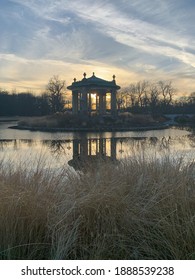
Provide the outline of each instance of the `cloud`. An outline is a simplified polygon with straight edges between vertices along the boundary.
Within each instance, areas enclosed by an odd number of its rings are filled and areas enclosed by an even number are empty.
[[[89,1],[82,1],[80,2],[74,1],[74,4],[69,7],[73,10],[82,18],[87,21],[90,21],[97,24],[97,28],[99,32],[105,33],[109,36],[115,40],[120,43],[137,49],[147,53],[152,54],[156,53],[164,56],[176,58],[184,63],[188,64],[194,67],[195,57],[193,53],[188,53],[184,50],[189,46],[187,37],[183,36],[182,38],[176,33],[171,31],[164,27],[159,28],[159,26],[144,21],[139,19],[134,19],[133,16],[126,16],[109,3],[105,6],[98,4],[97,6],[96,1],[93,5],[89,5]]]
[[[195,65],[195,43],[193,26],[194,20],[194,3],[189,0],[163,0],[149,0],[145,1],[141,0],[97,0],[92,1],[88,0],[59,0],[55,1],[49,0],[17,0],[7,1],[3,0],[0,5],[4,8],[0,10],[0,34],[1,44],[0,49],[1,57],[7,53],[8,64],[23,65],[22,69],[33,65],[28,72],[34,77],[35,64],[47,73],[47,67],[40,66],[40,61],[48,66],[47,61],[52,65],[51,61],[55,61],[58,65],[63,64],[59,69],[64,68],[64,72],[69,76],[70,69],[79,74],[78,67],[84,72],[84,67],[91,69],[100,65],[112,71],[123,73],[125,78],[121,80],[128,81],[127,76],[129,75],[129,80],[136,78],[165,77],[176,79],[193,79],[193,73]],[[57,71],[57,66],[52,71]],[[69,69],[67,72],[67,64]]]
[[[51,19],[63,23],[65,20],[65,24],[71,22],[70,17],[66,17],[67,13],[71,13],[71,17],[75,16],[74,20],[79,17],[84,22],[88,23],[88,30],[85,28],[86,35],[91,28],[92,29],[104,34],[106,34],[118,42],[134,48],[140,48],[142,51],[153,52],[155,47],[157,47],[157,52],[159,53],[162,45],[163,46],[161,54],[169,56],[169,49],[175,50],[176,56],[181,57],[177,55],[178,49],[183,49],[188,47],[188,39],[180,36],[166,28],[161,26],[160,29],[158,23],[152,24],[139,18],[135,18],[131,11],[128,15],[121,11],[118,6],[111,4],[119,2],[115,1],[96,1],[92,2],[87,0],[79,1],[78,0],[72,1],[47,1],[48,5],[46,6],[44,1],[28,1],[15,0],[14,2],[22,4],[26,6],[34,12],[38,16],[45,19]],[[129,12],[131,7],[136,7],[139,5],[135,5],[135,0],[129,8]],[[157,0],[158,6],[166,6]],[[152,12],[151,6],[147,5],[150,7],[149,11]],[[174,53],[170,51],[170,55],[174,55]],[[124,5],[127,1],[122,1]],[[145,7],[144,12],[148,11]],[[166,13],[170,4],[165,11]]]

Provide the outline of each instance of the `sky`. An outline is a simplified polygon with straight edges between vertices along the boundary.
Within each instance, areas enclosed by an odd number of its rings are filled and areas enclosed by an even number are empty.
[[[26,91],[31,91],[38,94],[43,92],[48,81],[52,76],[57,75],[66,82],[67,86],[71,84],[74,78],[81,80],[85,71],[88,77],[92,76],[92,71],[98,77],[111,81],[114,73],[116,77],[117,84],[123,87],[142,80],[154,81],[163,80],[171,80],[173,84],[178,90],[178,94],[184,95],[195,91],[195,0],[189,0],[54,0],[0,0],[0,88],[9,90]]]

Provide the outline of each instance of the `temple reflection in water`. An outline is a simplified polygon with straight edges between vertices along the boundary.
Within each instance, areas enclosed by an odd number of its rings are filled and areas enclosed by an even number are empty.
[[[104,134],[97,133],[93,138],[86,134],[74,134],[76,138],[70,137],[63,139],[0,139],[0,156],[5,161],[10,158],[15,165],[20,165],[31,169],[36,168],[36,162],[40,162],[41,158],[43,161],[44,168],[50,167],[54,169],[67,168],[69,165],[77,171],[85,171],[90,170],[91,167],[96,170],[97,165],[103,162],[111,162],[115,164],[120,162],[127,158],[137,156],[139,157],[143,155],[146,160],[155,157],[160,157],[166,154],[177,157],[184,154],[184,151],[187,158],[194,157],[195,138],[194,134],[178,130],[176,135],[169,136],[164,136],[160,130],[158,133],[159,137],[147,137],[147,135],[135,135],[132,137],[120,136],[118,137],[114,134],[105,138],[104,139]]]
[[[90,168],[88,167],[92,167],[97,164],[97,162],[101,160],[105,162],[117,162],[116,155],[116,145],[117,139],[113,137],[113,138],[108,139],[104,138],[94,139],[89,139],[85,138],[79,139],[75,139],[74,138],[72,148],[73,146],[73,156],[72,160],[68,161],[68,164],[74,168],[76,170],[82,170],[86,168],[84,167]]]

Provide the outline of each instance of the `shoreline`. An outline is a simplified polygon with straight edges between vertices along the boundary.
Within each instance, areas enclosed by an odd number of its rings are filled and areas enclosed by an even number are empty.
[[[131,127],[106,127],[92,128],[82,127],[60,128],[55,128],[39,127],[19,126],[18,125],[9,127],[10,129],[27,130],[32,131],[51,132],[111,132],[130,131],[138,131],[157,130],[166,129],[171,127],[171,125],[167,124],[162,124],[164,125],[153,126],[149,126]]]

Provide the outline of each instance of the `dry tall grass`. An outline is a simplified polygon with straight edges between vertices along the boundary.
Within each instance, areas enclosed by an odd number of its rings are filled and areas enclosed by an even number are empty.
[[[137,158],[131,158],[118,165],[99,163],[96,170],[92,170],[84,174],[76,174],[63,169],[55,172],[49,169],[45,169],[39,164],[31,171],[20,168],[14,169],[2,161],[0,168],[0,259],[7,259],[195,259],[195,168],[193,164],[184,164],[182,160],[177,160],[166,158],[147,162]]]

